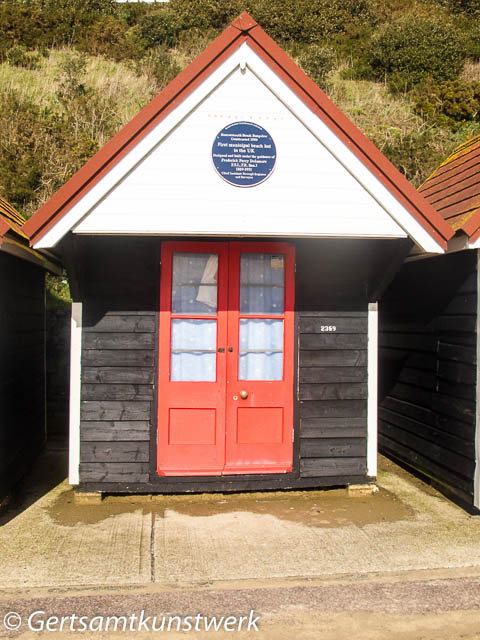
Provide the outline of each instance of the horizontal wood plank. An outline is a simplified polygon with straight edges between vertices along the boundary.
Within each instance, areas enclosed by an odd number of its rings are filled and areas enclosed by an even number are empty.
[[[98,462],[102,463],[107,462],[113,462],[118,463],[123,462],[127,463],[140,462],[148,462],[149,458],[149,442],[82,442],[80,449],[80,461],[91,463]]]
[[[84,350],[82,353],[82,363],[83,367],[129,367],[144,367],[148,366],[153,367],[155,360],[155,352],[152,348],[151,350],[127,350],[123,351],[119,350]]]
[[[347,333],[348,334],[352,333],[356,334],[361,333],[367,333],[368,327],[368,323],[367,316],[354,318],[344,317],[334,315],[325,317],[320,318],[310,317],[300,317],[299,324],[299,333],[320,334],[329,333],[334,326],[334,331],[332,331],[335,335]]]
[[[474,461],[447,449],[443,446],[429,440],[426,440],[418,435],[408,432],[380,419],[380,429],[382,434],[391,441],[393,447],[393,442],[397,442],[445,467],[450,469],[460,476],[469,477],[473,474],[474,466]]]
[[[81,401],[81,420],[108,421],[121,421],[150,420],[151,406],[151,402],[115,401]]]
[[[109,482],[116,483],[147,483],[149,480],[149,463],[80,463],[80,483],[99,482],[105,483]]]
[[[299,383],[328,383],[367,382],[368,378],[368,372],[367,367],[354,367],[350,366],[346,367],[333,367],[301,367],[299,371]]]
[[[409,447],[395,441],[390,440],[381,429],[379,435],[379,448],[380,452],[405,462],[414,468],[431,477],[440,479],[443,483],[448,484],[463,491],[467,494],[473,495],[473,479],[468,479],[454,473],[446,467],[439,464]]]
[[[476,366],[472,364],[468,364],[456,361],[446,360],[439,360],[438,367],[438,373],[439,377],[452,382],[470,385],[476,384],[476,374],[477,376]]]
[[[365,367],[367,364],[367,350],[331,350],[321,350],[313,351],[301,350],[299,353],[299,365],[302,370],[309,367]]]
[[[83,330],[88,333],[92,332],[123,333],[128,333],[132,332],[139,333],[150,333],[156,331],[156,320],[154,315],[131,315],[106,315],[97,319],[93,317],[88,318],[88,315],[84,320]]]
[[[128,383],[133,384],[154,384],[154,371],[152,367],[124,367],[120,366],[116,367],[90,367],[84,366],[82,370],[82,381],[85,383],[98,384],[102,383],[107,384],[124,384]]]
[[[302,458],[341,458],[366,457],[366,438],[302,438],[300,444],[300,454]]]
[[[326,333],[324,334],[301,334],[299,340],[300,350],[325,350],[332,349],[336,350],[345,349],[366,349],[367,345],[367,334],[332,334]]]
[[[298,397],[301,400],[327,400],[336,399],[341,400],[348,399],[366,399],[368,391],[366,383],[336,383],[334,384],[303,384],[299,386]]]
[[[123,384],[82,384],[82,400],[116,400],[133,401],[152,400],[154,394],[153,385]]]
[[[345,476],[366,475],[366,458],[360,457],[358,458],[309,458],[301,459],[300,464],[300,473],[301,477]]]
[[[385,423],[402,430],[409,432],[426,440],[437,444],[460,455],[471,458],[474,454],[474,432],[467,426],[460,431],[449,432],[443,431],[435,426],[425,424],[401,414],[396,413],[381,406],[378,411],[379,418]]]
[[[97,441],[101,442],[112,441],[150,441],[150,421],[119,421],[111,420],[109,421],[85,421],[81,422],[81,440],[87,442],[92,442]]]
[[[367,432],[367,422],[365,417],[350,417],[348,418],[302,418],[300,421],[300,437],[315,438],[329,438],[336,437],[357,438],[361,437],[366,438]]]
[[[99,349],[112,350],[134,350],[136,349],[143,350],[147,348],[154,348],[155,344],[155,334],[151,333],[94,333],[84,332],[82,339],[82,347],[84,351],[92,349],[99,350]]]
[[[299,406],[299,411],[301,419],[317,417],[326,418],[336,417],[340,418],[357,417],[366,417],[366,402],[363,400],[339,400],[335,401],[329,400],[324,401],[300,401]]]

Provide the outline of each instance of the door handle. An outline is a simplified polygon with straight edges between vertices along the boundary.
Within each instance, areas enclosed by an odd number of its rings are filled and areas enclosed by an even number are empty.
[[[233,352],[233,347],[228,347],[228,352],[231,352],[229,353]]]
[[[246,390],[242,390],[240,393],[240,397],[243,399],[247,399],[248,397],[248,392]]]
[[[221,347],[219,347],[218,350],[219,353],[225,353],[225,348]]]

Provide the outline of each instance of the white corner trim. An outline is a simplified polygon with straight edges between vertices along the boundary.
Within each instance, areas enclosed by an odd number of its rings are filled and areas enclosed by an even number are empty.
[[[477,251],[477,304],[476,333],[477,337],[476,352],[477,372],[476,385],[476,407],[475,450],[474,490],[474,506],[480,510],[480,369],[479,365],[480,361],[480,248]]]
[[[81,378],[81,353],[82,331],[82,303],[77,302],[73,302],[71,310],[71,336],[70,359],[70,397],[69,420],[69,484],[74,485],[79,485],[80,442],[80,422]]]
[[[367,476],[376,477],[377,473],[377,452],[378,446],[377,425],[378,411],[377,407],[378,403],[378,302],[368,304],[368,390],[367,413]]]

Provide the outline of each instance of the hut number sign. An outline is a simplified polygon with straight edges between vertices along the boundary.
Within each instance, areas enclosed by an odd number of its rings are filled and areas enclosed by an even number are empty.
[[[219,175],[227,182],[232,185],[242,187],[248,187],[257,185],[263,182],[271,175],[276,163],[276,149],[274,141],[268,132],[262,127],[256,124],[248,122],[237,122],[224,127],[217,135],[212,146],[212,157],[214,166]]]

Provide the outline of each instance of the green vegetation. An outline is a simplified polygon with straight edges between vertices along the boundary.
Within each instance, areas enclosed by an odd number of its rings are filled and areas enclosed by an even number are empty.
[[[111,0],[2,0],[0,6],[0,144],[3,152],[0,167],[0,192],[28,217],[219,33],[241,10],[248,10],[359,127],[414,184],[418,185],[458,142],[480,131],[480,6],[478,0],[244,0],[171,0],[168,4],[126,3],[118,4]]]

